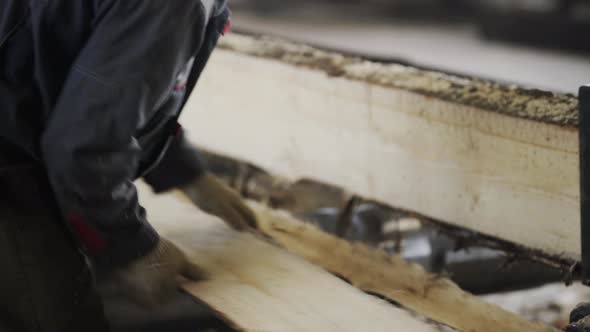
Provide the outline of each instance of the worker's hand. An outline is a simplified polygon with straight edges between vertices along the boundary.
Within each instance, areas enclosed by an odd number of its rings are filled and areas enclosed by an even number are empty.
[[[124,293],[132,300],[145,307],[153,307],[165,303],[176,291],[180,276],[184,277],[190,280],[196,281],[205,279],[206,275],[199,267],[189,262],[185,255],[180,249],[167,239],[161,238],[157,246],[145,256],[137,260],[127,267],[116,272],[117,276],[121,280]]]
[[[206,212],[217,216],[224,220],[230,227],[240,231],[257,228],[257,224],[255,215],[242,199],[239,194],[225,184],[213,175],[209,174],[204,174],[192,183],[182,188],[185,194],[200,208]]]

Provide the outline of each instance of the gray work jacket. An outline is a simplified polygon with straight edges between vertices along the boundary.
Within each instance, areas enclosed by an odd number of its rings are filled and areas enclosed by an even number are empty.
[[[178,115],[230,17],[224,0],[3,0],[0,4],[0,141],[21,150],[45,168],[66,223],[87,253],[98,262],[114,266],[124,265],[149,251],[159,238],[147,221],[144,209],[140,206],[133,181],[142,175],[157,192],[184,184],[203,173],[203,167],[194,148],[187,143],[177,121]]]

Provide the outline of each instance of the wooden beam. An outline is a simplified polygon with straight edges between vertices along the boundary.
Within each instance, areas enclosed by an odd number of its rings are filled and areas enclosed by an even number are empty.
[[[209,149],[257,164],[276,174],[292,179],[309,178],[342,187],[358,195],[555,255],[578,260],[580,256],[578,151],[576,101],[572,96],[533,91],[394,65],[379,64],[284,42],[240,36],[224,38],[223,49],[216,51],[183,116],[182,122],[195,142]]]
[[[355,286],[367,292],[384,296],[424,316],[460,331],[495,332],[499,331],[508,332],[548,332],[557,330],[545,325],[531,322],[515,314],[502,309],[462,290],[448,279],[428,273],[418,265],[409,263],[398,256],[391,256],[381,251],[371,249],[362,244],[353,244],[317,229],[315,226],[297,221],[286,213],[271,210],[255,204],[262,230],[289,251],[307,259],[311,262],[346,279]]]
[[[210,306],[239,331],[250,332],[291,332],[312,331],[337,332],[376,331],[433,332],[437,330],[433,326],[386,302],[364,293],[316,266],[275,246],[250,235],[232,231],[217,219],[199,212],[192,204],[176,195],[154,196],[142,185],[140,191],[142,202],[147,209],[152,223],[158,231],[182,247],[193,261],[201,266],[209,275],[209,280],[186,285],[187,291]]]

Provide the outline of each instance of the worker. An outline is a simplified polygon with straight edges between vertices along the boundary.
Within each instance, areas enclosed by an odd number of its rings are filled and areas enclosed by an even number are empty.
[[[142,177],[157,193],[179,187],[204,211],[217,215],[239,231],[255,227],[255,218],[237,194],[208,172],[195,149],[187,141],[177,119],[210,54],[229,23],[229,13],[224,0],[1,0],[0,8],[0,329],[9,331],[78,332],[108,331],[100,297],[95,290],[93,270],[107,271],[125,283],[130,297],[142,304],[157,305],[176,286],[171,283],[178,275],[197,280],[203,277],[201,270],[187,261],[182,251],[169,241],[158,235],[148,222],[149,216],[139,203],[134,180]]]

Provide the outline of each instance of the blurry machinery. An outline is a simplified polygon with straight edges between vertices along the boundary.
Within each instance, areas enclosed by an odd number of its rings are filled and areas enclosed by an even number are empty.
[[[473,232],[442,224],[414,214],[360,198],[345,192],[339,188],[305,179],[293,183],[272,176],[253,165],[208,152],[202,151],[210,169],[246,197],[263,202],[272,207],[289,211],[299,219],[316,225],[327,232],[351,241],[362,242],[373,247],[378,247],[393,255],[400,255],[406,259],[424,266],[428,271],[448,276],[464,289],[476,294],[480,294],[530,288],[549,282],[562,280],[565,276],[563,269],[552,267],[527,257],[527,253],[519,253],[519,249],[509,246],[498,245],[496,239],[487,239]]]
[[[446,275],[467,291],[478,294],[516,290],[539,286],[548,282],[560,280],[562,276],[559,271],[535,262],[516,259],[512,260],[508,254],[502,250],[487,247],[482,244],[465,241],[475,235],[467,231],[459,233],[446,231],[437,226],[384,206],[370,202],[363,202],[355,206],[350,217],[350,223],[342,237],[352,241],[359,241],[375,247],[380,247],[392,255],[401,255],[404,259],[422,265],[430,272]],[[341,211],[335,208],[321,208],[299,217],[316,224],[326,231],[338,234],[338,226]]]

